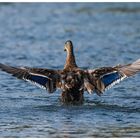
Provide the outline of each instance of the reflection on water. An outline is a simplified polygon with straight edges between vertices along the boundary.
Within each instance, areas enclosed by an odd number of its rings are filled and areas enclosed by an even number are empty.
[[[81,67],[90,69],[105,66],[112,66],[121,63],[129,63],[139,58],[140,50],[140,13],[140,3],[58,3],[32,3],[28,4],[14,3],[0,3],[0,56],[1,62],[12,65],[54,68],[55,69],[62,69],[65,62],[66,55],[63,51],[64,42],[69,39],[73,40],[77,63]],[[0,72],[0,125],[0,137],[140,137],[140,104],[139,87],[140,79],[138,75],[128,79],[106,92],[100,97],[94,94],[92,95],[85,94],[85,103],[81,106],[65,106],[59,101],[60,91],[57,91],[53,94],[49,94],[44,91],[22,81],[16,79],[2,72]]]

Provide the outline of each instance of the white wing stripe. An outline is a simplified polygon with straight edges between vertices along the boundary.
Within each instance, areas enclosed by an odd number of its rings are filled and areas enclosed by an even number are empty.
[[[41,85],[36,82],[32,81],[28,79],[23,78],[23,80],[27,81],[28,82],[37,86],[41,88],[45,89],[47,88]]]
[[[47,76],[43,75],[30,72],[29,73],[29,74],[37,76],[39,76],[47,78],[51,80],[52,79]]]

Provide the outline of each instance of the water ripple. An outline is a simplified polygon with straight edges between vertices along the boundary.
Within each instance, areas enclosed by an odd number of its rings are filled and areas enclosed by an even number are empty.
[[[140,49],[139,45],[140,43],[139,37],[140,31],[140,4],[138,3],[55,3],[0,3],[0,58],[1,62],[15,66],[25,66],[40,67],[54,69],[62,69],[65,62],[66,54],[63,52],[64,42],[69,39],[73,40],[77,63],[81,67],[85,69],[92,69],[104,66],[113,66],[119,64],[124,64],[132,62],[137,59],[139,59]],[[94,94],[92,95],[85,94],[85,101],[83,105],[76,106],[72,105],[66,106],[59,101],[60,95],[60,91],[57,91],[53,94],[49,94],[45,91],[17,79],[3,72],[0,72],[0,125],[0,137],[84,137],[140,137],[140,118],[139,87],[140,79],[138,75],[128,79],[106,92],[100,97]]]

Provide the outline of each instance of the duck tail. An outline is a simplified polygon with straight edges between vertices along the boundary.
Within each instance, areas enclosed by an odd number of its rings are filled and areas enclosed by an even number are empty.
[[[132,76],[139,72],[140,72],[140,59],[139,59],[134,62],[130,64],[121,66],[119,69],[122,73],[124,73],[127,77]]]

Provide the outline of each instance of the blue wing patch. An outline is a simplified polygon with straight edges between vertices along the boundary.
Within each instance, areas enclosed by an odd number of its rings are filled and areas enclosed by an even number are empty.
[[[108,74],[107,74],[102,77],[101,80],[104,84],[105,86],[106,87],[110,85],[114,82],[118,80],[121,80],[122,76],[119,72],[113,72]]]
[[[49,78],[45,76],[37,74],[30,73],[30,75],[27,75],[29,76],[22,78],[25,80],[35,84],[36,85],[45,89],[46,89],[46,85],[49,80]]]
[[[35,82],[45,87],[47,82],[48,82],[48,79],[45,77],[40,76],[36,75],[31,75],[29,79],[30,80]]]

